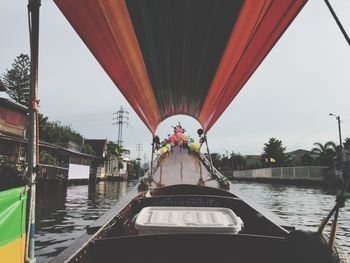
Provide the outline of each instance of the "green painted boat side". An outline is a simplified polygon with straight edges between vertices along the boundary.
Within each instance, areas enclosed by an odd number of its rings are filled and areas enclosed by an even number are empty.
[[[15,240],[22,238],[26,231],[26,214],[27,194],[26,187],[17,187],[19,188],[14,188],[0,192],[0,247],[5,245]]]

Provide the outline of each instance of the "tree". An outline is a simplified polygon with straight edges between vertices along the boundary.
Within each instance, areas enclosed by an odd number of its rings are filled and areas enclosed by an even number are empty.
[[[346,138],[344,143],[343,144],[344,149],[344,153],[347,157],[347,161],[350,157],[350,138]]]
[[[84,144],[84,140],[82,135],[75,131],[69,126],[63,125],[58,121],[52,122],[48,120],[48,117],[41,114],[40,113],[38,117],[39,121],[39,132],[40,140],[50,143],[57,144],[61,144],[70,141],[74,142],[78,145],[82,145],[81,152],[92,155],[96,155],[96,153],[90,145]]]
[[[137,177],[143,176],[144,172],[141,166],[139,161],[137,159],[135,160],[131,160],[130,162],[133,167],[133,170],[135,171],[133,171]]]
[[[13,161],[9,158],[5,156],[0,155],[0,191],[1,191],[25,185],[26,183],[25,177],[20,175],[24,175],[24,169],[20,169],[15,161]]]
[[[350,138],[345,138],[345,140],[343,144],[343,146],[345,150],[350,149]]]
[[[59,164],[58,163],[57,158],[50,153],[44,150],[41,150],[40,153],[40,164],[44,164],[51,165],[55,166]]]
[[[211,155],[210,153],[213,164],[214,167],[220,170],[221,168],[220,163],[221,165],[221,158],[220,154],[216,153],[211,153]]]
[[[229,157],[225,155],[223,155],[220,161],[220,164],[217,166],[221,168],[221,170],[231,170],[232,168],[232,162],[231,162]]]
[[[121,150],[122,150],[120,146],[116,143],[112,141],[108,141],[107,144],[107,155],[109,156],[114,155],[118,157],[122,156],[121,155]]]
[[[48,120],[48,117],[44,116],[41,114],[39,114],[39,135],[41,140],[51,143],[58,143],[58,144],[63,142],[72,141],[79,145],[83,144],[83,136],[77,132],[73,130],[70,126],[62,125],[59,121],[55,121],[53,122]]]
[[[320,165],[332,166],[334,165],[334,161],[337,155],[337,147],[335,143],[331,141],[329,141],[324,144],[318,142],[314,143],[314,147],[315,146],[311,151],[313,154],[317,155],[317,161],[318,161]]]
[[[93,149],[91,145],[83,143],[83,144],[81,148],[81,152],[87,154],[91,155],[96,156],[96,153],[94,149]]]
[[[344,152],[346,161],[349,162],[350,160],[350,138],[345,138],[345,142],[343,143],[344,147]]]
[[[234,170],[242,170],[246,168],[246,160],[240,153],[236,153],[232,152],[231,155],[230,161]]]
[[[21,54],[17,56],[12,64],[12,69],[6,69],[6,72],[2,74],[1,78],[4,85],[8,88],[9,92],[9,96],[17,102],[24,105],[28,106],[30,99],[30,60],[28,54]]]
[[[346,138],[344,144],[343,142],[344,150],[344,155],[345,159],[344,166],[345,176],[350,176],[350,138]]]
[[[283,147],[282,142],[282,141],[275,138],[270,138],[268,142],[264,144],[264,148],[263,149],[264,151],[261,156],[261,159],[264,165],[264,166],[269,167],[276,166],[280,166],[284,165],[287,161],[289,156],[285,153],[286,147]]]

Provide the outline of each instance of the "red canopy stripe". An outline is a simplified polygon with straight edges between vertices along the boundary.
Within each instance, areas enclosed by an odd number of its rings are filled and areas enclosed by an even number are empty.
[[[160,115],[148,77],[143,60],[124,0],[96,0],[72,1],[56,0],[55,2],[58,6],[84,42],[130,104],[149,129],[154,132],[160,120]]]

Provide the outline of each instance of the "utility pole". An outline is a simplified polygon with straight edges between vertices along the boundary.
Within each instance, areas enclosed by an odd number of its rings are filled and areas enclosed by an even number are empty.
[[[148,167],[146,166],[148,166],[147,163],[147,157],[146,153],[144,153],[143,158],[143,167],[145,171]]]
[[[129,117],[126,115],[129,115],[129,112],[123,109],[122,105],[118,111],[112,114],[117,116],[113,118],[113,120],[117,121],[112,124],[114,125],[118,125],[117,144],[122,148],[123,139],[122,141],[123,126],[124,124],[128,125],[129,123],[128,124]]]
[[[137,155],[137,159],[140,163],[141,161],[141,156],[142,148],[142,144],[138,144],[136,145]]]
[[[138,163],[138,172],[137,170],[138,176],[140,176],[141,162],[141,158],[142,144],[139,144],[139,142],[136,146],[137,154],[137,159],[136,159]]]
[[[332,113],[329,113],[330,116],[334,116],[336,119],[338,123],[338,130],[339,140],[340,156],[340,162],[342,165],[343,159],[343,147],[342,143],[341,128],[341,123],[340,116]]]

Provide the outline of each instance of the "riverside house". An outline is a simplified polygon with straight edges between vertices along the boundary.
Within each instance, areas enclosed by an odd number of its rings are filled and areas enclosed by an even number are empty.
[[[0,155],[5,156],[16,162],[25,162],[25,147],[26,143],[25,136],[26,129],[27,107],[18,103],[8,97],[7,90],[3,83],[0,80]]]

